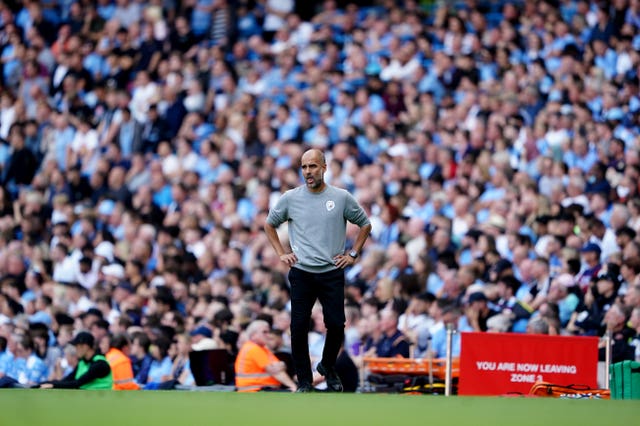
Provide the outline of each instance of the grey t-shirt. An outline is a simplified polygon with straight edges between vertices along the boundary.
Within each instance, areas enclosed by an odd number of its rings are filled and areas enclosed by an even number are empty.
[[[370,223],[366,213],[351,194],[346,190],[327,185],[324,191],[320,193],[314,193],[309,190],[303,185],[285,192],[278,201],[275,207],[271,209],[267,218],[267,223],[276,228],[285,221],[289,221],[289,237],[292,249],[298,259],[297,268],[310,272],[325,272],[336,268],[333,259],[336,255],[344,253],[346,237],[346,222],[348,221],[361,227]]]

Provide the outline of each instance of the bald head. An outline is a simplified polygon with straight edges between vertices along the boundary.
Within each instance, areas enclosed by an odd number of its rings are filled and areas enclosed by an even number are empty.
[[[301,162],[304,164],[305,161],[313,161],[317,162],[322,166],[326,165],[326,160],[324,154],[321,150],[313,148],[308,150],[302,155]]]
[[[263,320],[256,320],[249,324],[246,330],[246,334],[249,340],[253,342],[262,346],[266,345],[266,339],[270,329],[269,323]]]

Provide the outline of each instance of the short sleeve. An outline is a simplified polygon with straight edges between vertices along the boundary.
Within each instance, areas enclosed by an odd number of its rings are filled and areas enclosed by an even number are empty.
[[[267,366],[274,363],[278,361],[276,357],[265,348],[256,345],[252,350],[251,356],[256,364],[262,369],[266,369]]]
[[[360,227],[367,225],[371,222],[370,221],[363,208],[359,204],[353,196],[353,195],[346,191],[345,192],[345,210],[344,215],[347,220],[352,223]]]
[[[281,224],[285,222],[289,219],[288,214],[289,192],[285,192],[278,200],[275,206],[270,209],[266,222],[273,227],[277,227]]]

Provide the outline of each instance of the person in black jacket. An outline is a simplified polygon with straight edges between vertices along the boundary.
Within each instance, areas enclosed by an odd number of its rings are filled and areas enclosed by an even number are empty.
[[[395,357],[400,356],[406,358],[410,357],[410,346],[408,338],[398,328],[398,313],[389,307],[380,312],[380,330],[382,333],[379,339],[374,342],[370,342],[365,347],[365,351],[369,351],[369,355],[380,357]]]
[[[73,165],[66,171],[66,177],[68,184],[70,196],[70,202],[75,203],[90,199],[92,191],[88,178],[81,174],[81,169],[79,165]]]
[[[627,325],[627,321],[630,316],[630,310],[622,304],[618,303],[613,303],[604,315],[603,322],[605,325],[605,332],[611,332],[611,362],[615,363],[627,360],[635,360],[635,347],[630,344],[634,335],[634,330]],[[601,339],[599,346],[599,361],[606,361],[606,340]]]
[[[38,166],[36,158],[30,150],[26,147],[24,129],[21,124],[13,124],[9,133],[9,137],[12,153],[7,163],[2,180],[2,185],[12,185],[19,186],[32,184],[31,183]]]
[[[63,389],[112,389],[113,381],[110,367],[105,357],[95,349],[95,340],[92,334],[88,332],[79,332],[70,343],[75,346],[79,361],[75,369],[68,375],[61,380],[49,381],[40,383],[39,388],[44,389],[58,388]]]

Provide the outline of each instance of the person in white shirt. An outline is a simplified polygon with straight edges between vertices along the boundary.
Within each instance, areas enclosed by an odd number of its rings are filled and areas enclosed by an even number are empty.
[[[264,31],[274,33],[285,25],[285,18],[287,14],[293,11],[294,5],[294,0],[267,0],[265,5],[266,13],[263,25]]]
[[[68,254],[68,247],[63,243],[58,243],[53,249],[51,253],[51,258],[53,262],[53,273],[52,277],[55,282],[71,282],[75,280],[76,267],[74,261]]]
[[[72,141],[70,148],[77,155],[82,156],[94,150],[98,147],[98,135],[96,130],[92,128],[89,117],[78,117],[78,128]]]
[[[160,90],[157,84],[151,80],[151,79],[147,71],[141,71],[136,75],[135,86],[129,107],[135,120],[140,123],[146,123],[147,119],[147,112],[151,104],[160,101]]]
[[[67,300],[69,300],[68,311],[71,316],[76,317],[94,307],[93,302],[89,299],[85,293],[85,290],[83,286],[77,282],[70,282],[66,287],[66,292]]]
[[[427,333],[436,325],[436,321],[428,313],[432,303],[435,303],[435,296],[430,293],[420,293],[412,296],[408,306],[404,313],[399,316],[398,321],[398,329],[408,336],[413,343],[416,343],[420,334],[425,332]]]
[[[89,165],[95,154],[99,145],[98,132],[91,126],[90,118],[86,116],[77,117],[77,129],[73,138],[68,148],[66,165],[73,165],[81,162],[84,170]]]

